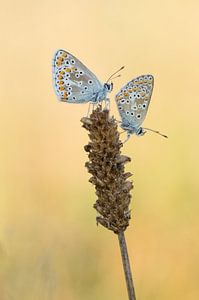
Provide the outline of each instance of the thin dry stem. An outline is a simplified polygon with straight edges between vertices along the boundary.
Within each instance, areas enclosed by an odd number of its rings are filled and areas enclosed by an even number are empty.
[[[135,292],[132,275],[130,263],[128,253],[125,237],[124,232],[119,232],[118,235],[119,242],[122,259],[124,272],[125,273],[125,277],[128,294],[129,300],[136,300]]]

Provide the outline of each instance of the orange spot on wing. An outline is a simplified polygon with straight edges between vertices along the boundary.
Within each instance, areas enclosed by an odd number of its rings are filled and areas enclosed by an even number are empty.
[[[77,68],[76,67],[72,67],[72,71],[77,71]]]
[[[65,89],[64,86],[60,86],[59,89],[60,90],[64,90]]]
[[[124,96],[127,96],[125,97],[129,96],[129,93],[128,92],[124,92]]]
[[[68,93],[66,92],[64,92],[63,97],[64,101],[67,101],[68,99]]]
[[[121,95],[119,96],[117,96],[116,99],[118,101],[122,99],[124,97]]]
[[[70,71],[71,73],[71,69],[70,68],[66,68],[65,71],[69,73]]]

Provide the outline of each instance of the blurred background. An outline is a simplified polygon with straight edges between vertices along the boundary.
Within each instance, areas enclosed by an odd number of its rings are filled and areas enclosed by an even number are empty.
[[[133,172],[134,183],[131,224],[126,233],[137,296],[139,300],[199,299],[198,279],[199,275],[199,232],[198,203],[199,147],[198,136],[199,128],[197,87],[199,78],[199,21],[198,17],[199,1],[158,1],[79,0],[11,1],[1,1],[0,21],[1,27],[0,41],[1,49],[0,95],[1,100],[0,125],[1,144],[0,151],[1,166],[0,171],[0,300],[52,300],[127,299],[127,295],[118,245],[117,236],[101,227],[97,227],[95,221],[96,213],[92,206],[96,199],[93,186],[87,182],[89,177],[84,166],[87,156],[82,147],[88,142],[87,132],[81,127],[80,118],[86,115],[88,106],[62,103],[57,100],[52,85],[52,56],[59,47],[74,54],[104,82],[115,71],[123,65],[122,77],[114,80],[114,90],[111,95],[111,113],[119,119],[113,95],[128,81],[141,74],[150,73],[155,76],[155,85],[151,103],[144,125],[161,131],[169,136],[168,140],[150,132],[141,138],[133,136],[123,148],[123,153],[133,158],[126,170]]]

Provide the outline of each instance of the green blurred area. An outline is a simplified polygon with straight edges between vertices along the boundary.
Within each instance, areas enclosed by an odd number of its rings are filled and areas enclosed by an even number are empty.
[[[87,157],[83,147],[88,141],[87,133],[81,126],[80,119],[87,114],[88,105],[72,105],[58,102],[52,87],[51,61],[54,51],[59,48],[67,49],[81,60],[104,82],[121,65],[126,66],[122,73],[122,77],[114,81],[114,90],[111,96],[111,112],[119,119],[113,95],[128,81],[140,74],[151,73],[155,78],[155,85],[151,103],[144,125],[169,135],[168,141],[150,132],[142,138],[134,137],[124,146],[123,153],[132,157],[132,161],[126,168],[133,173],[134,183],[131,224],[126,233],[133,270],[137,298],[145,300],[166,300],[199,299],[198,279],[199,273],[198,254],[199,250],[198,187],[199,164],[198,115],[199,104],[196,93],[199,75],[199,52],[198,15],[199,3],[193,0],[189,1],[122,1],[33,1],[1,2],[0,20],[1,26],[1,57],[0,88],[1,102],[0,131],[1,137],[0,158],[1,162],[0,177],[0,300],[56,300],[123,299],[127,298],[117,238],[114,234],[95,224],[96,213],[92,207],[95,200],[94,188],[88,183],[89,176],[84,166]]]

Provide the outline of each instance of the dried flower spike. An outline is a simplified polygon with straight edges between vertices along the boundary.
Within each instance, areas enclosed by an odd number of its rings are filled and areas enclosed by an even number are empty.
[[[117,123],[115,119],[109,117],[109,110],[102,110],[101,104],[92,113],[89,118],[82,118],[81,120],[85,129],[89,131],[90,142],[84,148],[88,155],[89,161],[85,164],[88,170],[92,175],[89,181],[90,182],[95,185],[97,199],[94,207],[100,215],[96,217],[97,222],[117,234],[124,231],[129,226],[130,213],[129,206],[131,198],[130,191],[133,187],[132,182],[127,180],[132,174],[129,172],[125,173],[124,165],[132,160],[129,157],[122,155],[120,150],[123,145],[120,141],[117,127]]]

